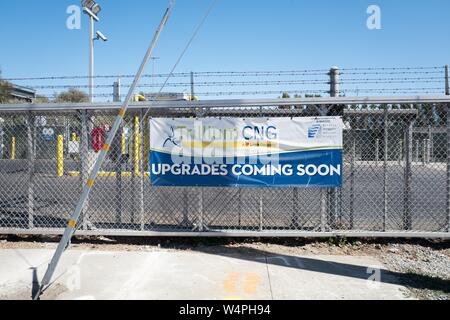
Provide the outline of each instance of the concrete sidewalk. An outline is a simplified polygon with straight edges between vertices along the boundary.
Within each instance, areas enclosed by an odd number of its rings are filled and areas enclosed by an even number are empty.
[[[248,254],[213,253],[194,251],[156,250],[128,252],[73,250],[66,251],[54,276],[55,282],[51,288],[45,292],[41,299],[153,299],[157,300],[172,299],[180,300],[191,299],[217,299],[221,300],[232,299],[365,299],[404,299],[406,289],[399,285],[394,275],[383,271],[383,267],[378,261],[371,257],[339,256],[291,256],[260,253]],[[0,299],[30,299],[33,290],[37,288],[54,250],[40,249],[20,250],[6,249],[0,251]],[[369,281],[369,277],[373,279],[382,281]]]

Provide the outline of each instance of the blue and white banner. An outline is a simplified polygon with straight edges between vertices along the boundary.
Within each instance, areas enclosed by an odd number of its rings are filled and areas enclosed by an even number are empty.
[[[241,187],[340,187],[342,182],[343,123],[341,117],[318,117],[316,118],[212,118],[196,119],[190,118],[180,119],[154,118],[150,120],[150,175],[153,186],[200,186],[209,187],[218,186]]]

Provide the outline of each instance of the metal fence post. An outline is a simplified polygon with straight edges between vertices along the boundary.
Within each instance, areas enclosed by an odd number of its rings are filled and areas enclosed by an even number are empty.
[[[144,127],[145,129],[145,123],[143,118],[144,114],[143,109],[140,109],[140,117],[142,124],[139,129],[140,129],[139,136],[140,134],[140,147],[139,151],[140,155],[139,168],[140,173],[139,186],[139,193],[138,191],[139,197],[139,210],[138,210],[140,218],[140,227],[143,231],[145,227],[144,206],[144,184],[145,172],[143,163],[144,159],[144,145],[145,137],[144,139],[145,132]]]
[[[203,232],[204,230],[204,187],[199,187],[200,192],[199,197],[199,224],[198,228],[199,232]],[[201,108],[196,110],[196,120],[204,116],[205,112],[205,108]],[[202,120],[200,120],[201,124],[201,132],[203,132],[203,124]],[[202,133],[202,139],[204,138]],[[187,189],[186,191],[183,192],[187,192]]]
[[[389,141],[389,114],[388,107],[389,106],[385,105],[384,118],[384,151],[383,174],[383,231],[387,231],[388,209],[388,200],[387,195],[388,191],[387,180],[387,175],[389,155],[389,145],[388,147]]]
[[[412,148],[412,141],[413,123],[414,125],[413,119],[408,119],[409,122],[407,126],[407,131],[405,135],[405,179],[404,202],[404,230],[411,230],[412,226],[411,203],[412,194],[411,196],[412,170],[411,162]]]
[[[115,203],[116,201],[115,208],[116,206],[115,219],[115,223],[120,224],[122,221],[122,203],[123,199],[122,190],[122,176],[123,168],[122,168],[125,155],[122,154],[122,152],[117,152],[117,150],[115,150],[115,151],[117,155],[115,161],[116,181],[115,186],[116,192]],[[123,120],[119,127],[118,132],[122,134],[123,132]]]
[[[447,232],[450,232],[450,104],[446,104],[445,106],[447,110],[446,117],[447,115],[447,123],[446,121],[447,129],[447,184]],[[445,93],[446,95],[450,95],[449,71],[449,68],[447,64],[445,67]]]
[[[447,128],[447,179],[447,232],[450,232],[450,104],[446,104],[447,112],[447,124],[446,122]]]
[[[150,191],[148,196],[147,194],[148,200],[151,204],[152,203],[154,198],[154,187],[152,179],[152,170],[151,166],[150,157],[152,151],[150,146],[152,137],[151,133],[152,129],[152,125],[151,121],[152,117],[151,115],[147,117],[147,126],[145,134],[146,134],[147,140],[145,144],[145,152],[147,152],[148,156],[149,157],[145,159],[149,162],[146,162],[145,167],[146,165],[149,170],[149,175],[148,179],[149,187]],[[150,209],[149,211],[149,216],[148,223],[151,224],[152,211]],[[140,227],[145,228],[145,220],[144,224]]]
[[[34,227],[34,169],[35,165],[34,144],[36,143],[33,138],[34,138],[34,134],[35,128],[34,117],[32,112],[28,112],[27,127],[27,133],[28,169],[28,228],[31,229]]]
[[[119,77],[113,84],[113,101],[116,102],[121,102],[121,80]]]
[[[327,191],[329,202],[328,211],[329,209],[328,216],[328,221],[331,228],[336,228],[336,223],[338,218],[337,215],[338,214],[337,209],[337,196],[338,188],[329,188]],[[330,76],[330,97],[339,97],[340,93],[340,71],[338,67],[332,67],[329,74]],[[326,113],[321,115],[328,115]]]
[[[330,78],[330,96],[333,97],[339,97],[340,91],[340,69],[337,67],[335,66],[330,69],[330,74],[329,72]]]
[[[84,186],[87,182],[89,174],[89,159],[88,155],[89,149],[89,143],[88,120],[88,114],[86,110],[81,110],[81,121],[80,154],[80,187],[80,191],[82,191]],[[87,199],[84,207],[82,211],[82,215],[83,229],[86,230],[88,229],[89,219],[88,215],[89,199]]]
[[[351,153],[350,182],[350,229],[353,230],[354,226],[354,215],[355,193],[355,172],[356,150],[356,139],[354,130],[352,130],[352,142]]]
[[[182,193],[184,206],[183,207],[183,216],[181,224],[184,226],[191,226],[191,223],[189,219],[189,192],[188,188],[183,188],[181,189]]]
[[[428,151],[429,156],[428,159],[428,163],[432,163],[433,161],[433,135],[432,128],[430,125],[428,128],[428,138],[429,142]]]

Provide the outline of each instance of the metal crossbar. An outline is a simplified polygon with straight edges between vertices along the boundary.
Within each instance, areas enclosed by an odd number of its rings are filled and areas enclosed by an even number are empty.
[[[375,105],[400,105],[439,104],[446,104],[450,103],[450,96],[410,96],[400,97],[396,96],[378,97],[371,97],[335,97],[313,98],[273,99],[240,99],[218,100],[182,101],[154,101],[134,102],[130,103],[128,108],[131,110],[142,109],[166,109],[170,108],[177,109],[210,108],[226,108],[239,109],[245,107],[295,106],[328,105],[360,106]],[[69,110],[95,110],[100,111],[117,110],[122,107],[122,103],[65,103],[59,104],[52,103],[48,104],[6,104],[0,105],[0,112],[35,111],[71,112]]]

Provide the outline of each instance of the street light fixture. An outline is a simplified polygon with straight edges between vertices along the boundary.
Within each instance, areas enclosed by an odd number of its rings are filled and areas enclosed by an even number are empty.
[[[95,4],[91,9],[92,12],[96,15],[98,15],[99,14],[101,10],[101,6],[99,4]]]
[[[83,10],[88,16],[98,22],[99,22],[99,19],[97,15],[95,14],[89,9],[85,7],[84,6]]]
[[[82,2],[82,6],[90,9],[91,8],[94,6],[95,2],[94,0],[83,0]]]
[[[84,0],[83,2],[82,0],[83,11],[87,14],[92,18],[97,21],[99,21],[98,14],[101,10],[101,8],[95,1],[91,0]]]

